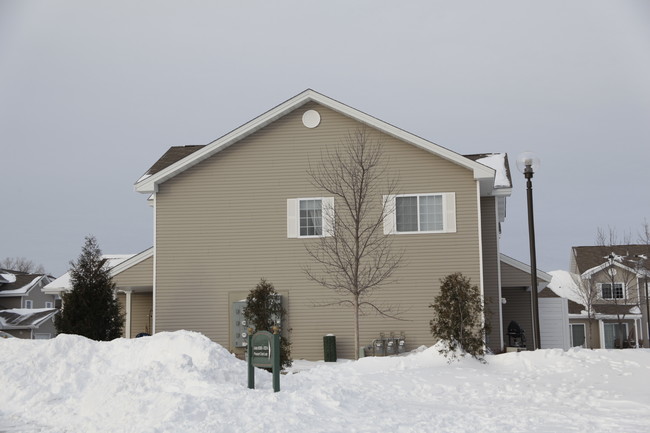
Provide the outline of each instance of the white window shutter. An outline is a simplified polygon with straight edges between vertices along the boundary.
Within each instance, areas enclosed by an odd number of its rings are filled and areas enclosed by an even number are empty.
[[[455,197],[455,193],[443,193],[443,200],[444,222],[443,231],[449,233],[454,233],[457,231],[456,224],[456,212]]]
[[[332,236],[334,228],[334,197],[322,197],[322,215],[323,219],[322,222],[323,232],[323,236]]]
[[[299,200],[293,199],[287,199],[287,238],[298,238],[298,212]]]
[[[384,205],[384,210],[386,213],[384,216],[384,234],[390,234],[394,233],[395,229],[395,195],[383,195]]]

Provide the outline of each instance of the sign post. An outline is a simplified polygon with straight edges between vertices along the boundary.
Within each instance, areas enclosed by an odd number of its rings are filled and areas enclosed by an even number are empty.
[[[273,329],[273,334],[267,331],[260,331],[253,334],[249,327],[249,338],[247,351],[248,371],[248,388],[254,389],[254,367],[271,368],[273,376],[273,386],[274,392],[280,392],[280,340],[279,329],[276,325]]]
[[[255,387],[254,367],[251,359],[252,353],[251,349],[252,345],[252,339],[253,329],[248,327],[247,344],[247,353],[246,360],[247,358],[248,376],[248,389],[254,389]]]

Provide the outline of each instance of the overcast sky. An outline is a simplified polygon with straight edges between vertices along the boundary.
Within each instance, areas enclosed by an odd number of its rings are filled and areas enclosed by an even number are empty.
[[[365,1],[244,1],[1,1],[0,11],[0,257],[27,257],[59,277],[79,255],[85,235],[95,234],[104,253],[136,253],[152,246],[152,210],[132,185],[169,146],[208,143],[309,87],[316,91],[459,153],[508,152],[513,170],[514,190],[503,229],[502,252],[529,264],[525,182],[514,163],[518,153],[533,150],[543,162],[533,181],[539,268],[545,270],[568,269],[570,246],[594,244],[597,227],[614,228],[635,238],[645,218],[650,219],[650,0],[444,1],[403,2]]]

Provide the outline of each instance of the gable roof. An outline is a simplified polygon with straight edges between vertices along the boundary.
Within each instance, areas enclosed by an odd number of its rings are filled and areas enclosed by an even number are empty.
[[[579,273],[583,274],[596,268],[603,268],[608,265],[608,261],[606,257],[612,253],[623,258],[623,262],[615,262],[627,268],[634,269],[635,265],[633,261],[629,261],[635,257],[633,256],[643,254],[648,255],[650,249],[649,245],[630,244],[628,245],[602,246],[574,246],[572,249],[573,259]],[[646,261],[646,266],[650,266],[650,261]]]
[[[59,311],[55,308],[44,308],[40,309],[16,309],[0,310],[0,329],[19,329],[30,328],[34,329],[39,327],[44,322],[54,316]]]
[[[42,291],[47,294],[59,294],[63,292],[71,290],[72,286],[70,275],[70,271],[66,273],[56,279],[43,287]],[[101,255],[105,262],[105,265],[109,270],[112,269],[121,263],[134,256],[134,254],[121,255],[109,254]]]
[[[151,247],[137,254],[132,256],[116,265],[110,269],[110,274],[112,278],[124,271],[131,268],[149,258],[153,257],[153,253],[154,251],[153,247]]]
[[[500,261],[509,265],[527,274],[531,275],[531,266],[513,258],[502,253],[500,253]],[[545,288],[552,280],[552,275],[537,268],[537,274],[538,292]]]
[[[310,89],[308,89],[277,106],[218,139],[204,146],[189,146],[172,148],[147,171],[135,184],[135,191],[147,194],[157,192],[157,186],[160,184],[248,136],[298,108],[310,102],[314,102],[396,138],[464,167],[472,171],[475,179],[480,182],[482,195],[510,195],[510,187],[494,188],[495,170],[492,168],[431,142],[414,135]],[[183,151],[188,153],[183,157]]]
[[[8,281],[5,283],[0,282],[0,297],[26,296],[30,290],[37,286],[40,281],[47,277],[43,274],[29,274],[20,272],[20,273],[11,274],[4,272],[6,273],[1,274],[3,277],[3,281]],[[49,280],[45,280],[45,282],[49,282]]]

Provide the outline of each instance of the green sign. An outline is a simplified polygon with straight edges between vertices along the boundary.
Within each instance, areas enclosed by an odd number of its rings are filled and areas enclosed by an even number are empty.
[[[273,367],[272,349],[273,345],[273,334],[267,331],[259,331],[253,335],[251,345],[252,356],[251,360],[254,366],[258,367],[269,368]]]
[[[255,389],[255,382],[254,367],[271,368],[273,376],[273,388],[274,392],[280,392],[280,341],[279,328],[274,328],[275,335],[265,331],[259,331],[252,335],[252,329],[249,328],[248,337],[247,353],[248,375],[248,388]]]

